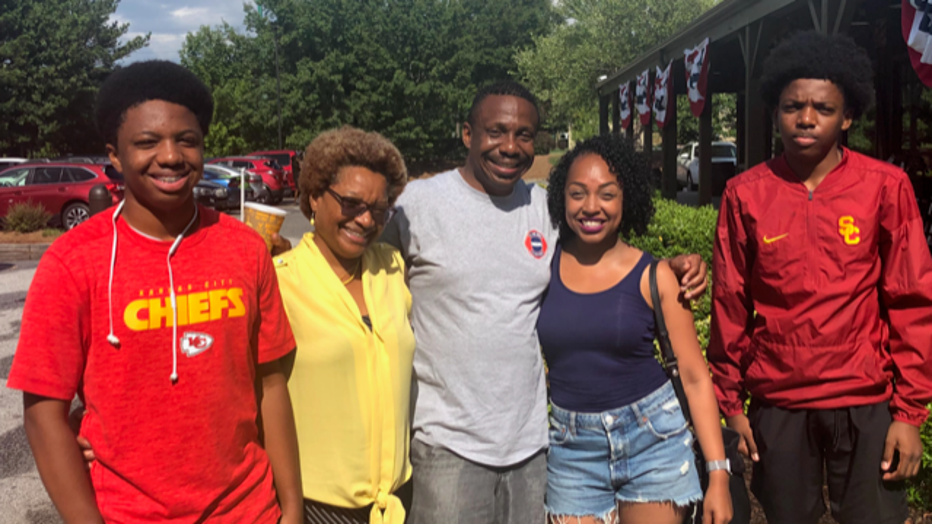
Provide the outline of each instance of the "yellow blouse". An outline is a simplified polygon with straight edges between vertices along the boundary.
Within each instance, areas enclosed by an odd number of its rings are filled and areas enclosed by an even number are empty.
[[[409,460],[410,394],[415,340],[409,321],[411,296],[405,283],[403,260],[399,252],[386,244],[373,244],[363,255],[362,285],[372,331],[365,325],[355,302],[314,243],[312,233],[307,233],[296,248],[274,259],[283,301],[297,344],[295,365],[288,385],[294,409],[305,498],[339,507],[358,508],[374,503],[369,524],[401,524],[406,514],[400,501],[392,493],[410,479],[411,471]]]

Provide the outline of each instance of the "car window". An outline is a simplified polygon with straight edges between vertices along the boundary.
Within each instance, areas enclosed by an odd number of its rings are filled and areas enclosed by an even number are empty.
[[[224,171],[210,169],[208,166],[205,166],[204,173],[204,177],[210,179],[222,179],[233,178],[230,174]]]
[[[712,157],[736,158],[736,150],[734,146],[728,145],[712,145]]]
[[[36,170],[30,185],[39,185],[59,183],[61,181],[62,169],[61,167],[38,167]]]
[[[243,161],[235,161],[232,163],[232,167],[237,168],[252,168],[254,167],[251,162]]]
[[[65,174],[63,177],[63,181],[81,182],[91,180],[96,178],[96,175],[85,169],[79,168],[65,168]]]
[[[11,187],[24,186],[30,170],[29,168],[24,168],[20,169],[10,169],[0,174],[0,187]]]
[[[276,154],[274,155],[265,155],[272,159],[280,165],[280,166],[285,165],[291,165],[291,156],[288,154]]]

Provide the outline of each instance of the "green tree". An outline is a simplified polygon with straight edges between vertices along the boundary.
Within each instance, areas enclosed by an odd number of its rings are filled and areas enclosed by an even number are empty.
[[[101,82],[114,68],[116,62],[148,44],[149,36],[140,36],[121,44],[118,39],[128,31],[129,25],[109,21],[120,0],[1,0],[0,5],[0,154],[15,156],[53,155],[63,153],[101,153],[103,145],[94,127],[93,107],[95,94]]]
[[[601,76],[610,74],[685,26],[705,10],[715,4],[718,0],[561,0],[556,3],[555,9],[561,21],[546,35],[535,37],[533,45],[519,51],[516,56],[519,75],[542,101],[552,125],[573,127],[576,138],[584,138],[598,132],[598,101],[594,87]]]
[[[395,142],[410,160],[446,156],[463,148],[454,135],[478,86],[509,77],[515,69],[514,53],[548,30],[553,18],[550,0],[319,0],[312,3],[300,0],[261,0],[262,14],[252,5],[245,6],[247,34],[238,34],[227,26],[204,28],[188,36],[181,52],[181,62],[202,77],[212,88],[217,104],[215,120],[225,127],[225,140],[208,140],[210,154],[237,152],[220,148],[264,148],[277,146],[277,99],[275,69],[275,45],[279,52],[284,146],[300,149],[322,131],[345,123],[380,132]],[[231,138],[242,139],[243,147]]]
[[[713,108],[713,140],[734,138],[736,133],[737,113],[737,96],[733,93],[714,93],[712,98]],[[677,99],[677,138],[679,144],[699,140],[699,119],[692,114],[688,99],[685,95],[679,95]]]

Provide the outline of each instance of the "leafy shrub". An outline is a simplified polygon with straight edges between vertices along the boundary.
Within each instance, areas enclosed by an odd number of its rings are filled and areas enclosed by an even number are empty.
[[[628,243],[659,258],[668,258],[683,254],[698,253],[709,266],[709,275],[711,280],[711,269],[714,234],[718,213],[711,205],[698,208],[679,204],[671,200],[661,198],[658,193],[654,199],[655,213],[646,234],[627,239]],[[708,345],[711,307],[711,282],[708,291],[697,301],[692,306],[701,348],[705,349]]]
[[[923,444],[923,452],[921,468],[917,476],[907,483],[907,495],[910,506],[923,514],[932,512],[932,419],[927,419],[923,425],[920,434]],[[932,411],[932,403],[928,407]]]
[[[714,240],[714,233],[719,212],[710,205],[697,208],[681,204],[660,197],[658,192],[654,199],[655,214],[648,227],[648,231],[645,235],[628,239],[630,244],[647,251],[658,257],[666,258],[686,253],[699,253],[707,263],[711,264]]]
[[[535,155],[548,155],[556,146],[555,140],[550,132],[546,131],[539,131],[534,140],[534,149]]]
[[[15,231],[21,233],[29,233],[44,229],[53,215],[46,210],[41,204],[35,204],[30,201],[22,203],[16,203],[11,205],[4,220],[6,229],[10,231]]]

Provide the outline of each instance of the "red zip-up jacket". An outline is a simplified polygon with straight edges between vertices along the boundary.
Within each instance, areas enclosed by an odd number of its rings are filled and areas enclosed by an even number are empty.
[[[711,338],[707,354],[720,407],[725,417],[741,413],[746,392],[765,403],[789,409],[828,409],[865,405],[889,400],[893,419],[920,426],[928,414],[925,406],[932,398],[932,263],[913,189],[906,174],[901,169],[844,149],[842,162],[811,193],[792,172],[783,157],[761,164],[729,181],[722,199],[716,234],[713,267],[714,277]]]

